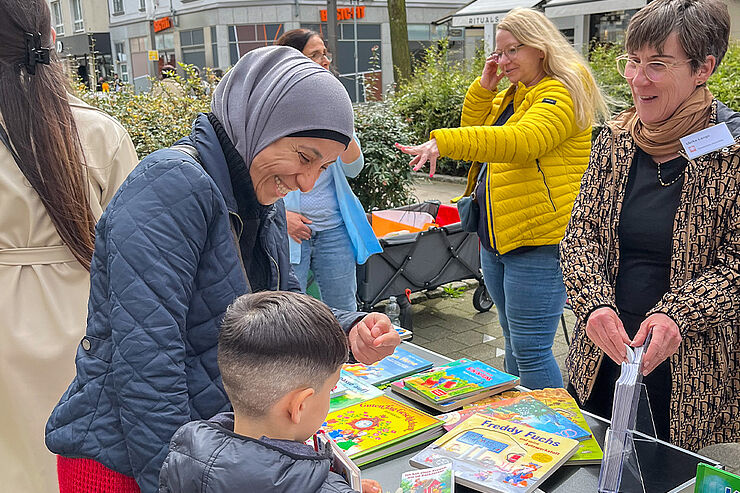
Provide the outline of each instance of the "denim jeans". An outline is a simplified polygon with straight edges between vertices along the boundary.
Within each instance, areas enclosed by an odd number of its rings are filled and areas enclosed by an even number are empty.
[[[481,264],[485,285],[496,306],[505,339],[505,367],[507,372],[519,376],[522,385],[531,389],[563,386],[562,376],[552,351],[552,345],[566,299],[566,295],[559,260],[558,245],[553,245],[500,255],[485,249],[481,249]]]
[[[309,270],[313,271],[322,299],[329,307],[350,311],[357,311],[356,293],[357,289],[355,253],[349,236],[343,223],[341,226],[328,230],[313,232],[311,238],[301,242],[301,260],[299,264],[292,265],[302,290],[306,291]]]

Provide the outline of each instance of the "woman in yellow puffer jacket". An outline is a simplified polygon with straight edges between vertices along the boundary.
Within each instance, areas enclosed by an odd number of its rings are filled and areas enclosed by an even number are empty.
[[[531,9],[513,9],[498,26],[496,36],[497,50],[487,58],[482,75],[470,86],[465,99],[460,128],[436,129],[431,134],[431,140],[419,146],[397,146],[404,152],[415,156],[410,163],[417,171],[428,161],[433,175],[438,156],[475,161],[468,173],[467,196],[474,192],[481,210],[477,229],[481,240],[481,262],[485,283],[497,307],[505,338],[505,367],[508,372],[520,376],[522,385],[531,388],[562,387],[562,377],[552,352],[553,340],[566,297],[559,261],[558,245],[563,236],[580,183],[589,161],[591,126],[596,116],[609,117],[606,104],[584,60],[542,13]],[[512,83],[509,88],[497,94],[494,90],[504,76]]]

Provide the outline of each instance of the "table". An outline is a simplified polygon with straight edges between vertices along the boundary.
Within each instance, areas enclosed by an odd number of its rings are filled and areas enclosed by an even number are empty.
[[[641,466],[646,493],[689,493],[693,491],[697,463],[702,462],[715,466],[722,466],[713,460],[640,433],[635,433],[645,440],[636,441],[636,447]],[[541,486],[540,492],[548,493],[593,493],[598,490],[599,464],[588,466],[562,466],[551,475]],[[396,493],[402,473],[414,469],[408,462],[409,458],[427,445],[422,445],[381,461],[375,462],[362,470],[363,478],[377,480],[382,486],[384,492]],[[594,436],[603,448],[604,437],[610,421],[583,411]],[[432,362],[436,365],[443,364],[452,360],[439,354],[408,342],[403,342],[403,348]],[[435,415],[440,413],[386,389],[386,393],[398,400]],[[462,493],[475,491],[456,484],[455,491]]]

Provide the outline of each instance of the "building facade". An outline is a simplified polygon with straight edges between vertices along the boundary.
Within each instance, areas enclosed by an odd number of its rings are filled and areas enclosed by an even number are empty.
[[[236,63],[240,56],[255,48],[271,45],[286,31],[304,26],[325,34],[326,1],[282,0],[131,0],[108,0],[110,33],[116,69],[122,79],[142,88],[146,87],[150,76],[157,76],[165,64],[175,65],[179,62],[224,70]],[[338,53],[334,54],[334,66],[353,100],[363,100],[362,80],[369,74],[380,73],[377,87],[385,87],[393,82],[389,23],[386,1],[338,2]],[[449,34],[446,26],[436,26],[432,22],[453,12],[465,4],[466,0],[434,0],[422,3],[407,1],[407,22],[409,26],[409,40],[412,50],[419,51],[436,40]],[[453,30],[453,41],[463,45],[464,29]]]
[[[110,36],[108,31],[109,17],[106,4],[99,0],[47,0],[51,13],[51,20],[52,26],[56,32],[56,50],[60,58],[64,63],[66,72],[78,75],[80,81],[91,87],[95,86],[101,77],[107,78],[113,75],[114,69]]]

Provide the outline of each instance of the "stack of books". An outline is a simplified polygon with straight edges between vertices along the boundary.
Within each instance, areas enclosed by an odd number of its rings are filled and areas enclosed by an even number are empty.
[[[393,354],[371,365],[366,365],[359,363],[345,364],[342,369],[357,380],[376,386],[380,386],[404,377],[432,367],[433,363],[418,356],[398,346]]]
[[[321,430],[339,446],[352,461],[360,467],[380,459],[435,439],[443,434],[442,421],[384,395],[329,413]]]
[[[446,412],[463,407],[465,405],[514,387],[519,384],[519,378],[496,369],[480,361],[465,359],[460,359],[424,372],[418,373],[392,384],[391,389],[395,392],[439,411]]]

